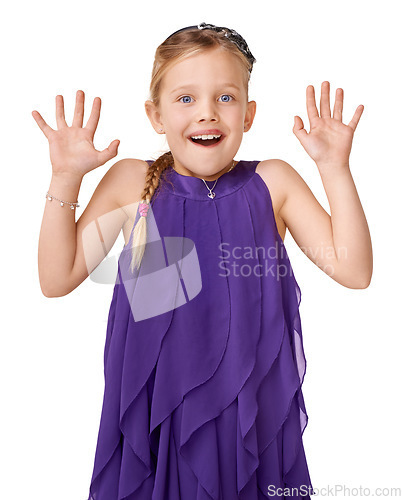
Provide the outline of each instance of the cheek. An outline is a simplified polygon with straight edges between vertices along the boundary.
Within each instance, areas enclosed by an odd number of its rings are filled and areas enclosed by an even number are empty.
[[[240,106],[233,106],[232,108],[228,108],[227,112],[227,116],[230,121],[234,124],[238,123],[241,127],[244,119],[244,111],[242,107]]]
[[[174,130],[180,131],[180,129],[188,125],[188,118],[185,113],[176,111],[177,110],[172,110],[169,114],[168,122],[173,131]]]

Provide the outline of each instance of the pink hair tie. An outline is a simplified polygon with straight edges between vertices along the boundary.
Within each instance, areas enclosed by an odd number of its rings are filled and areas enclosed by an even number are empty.
[[[149,206],[149,204],[145,202],[141,202],[139,206],[139,210],[140,216],[146,217],[148,212]]]

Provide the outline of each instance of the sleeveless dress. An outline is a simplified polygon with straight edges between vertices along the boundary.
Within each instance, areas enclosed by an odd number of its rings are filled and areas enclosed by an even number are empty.
[[[301,389],[306,367],[299,310],[301,293],[276,225],[269,189],[256,170],[259,161],[241,161],[231,171],[220,176],[213,190],[216,197],[210,198],[203,179],[181,175],[170,166],[164,171],[147,215],[147,242],[140,270],[130,271],[132,233],[119,258],[117,275],[108,318],[104,356],[105,388],[89,500],[258,500],[268,498],[309,499],[313,493],[302,438],[308,419]]]

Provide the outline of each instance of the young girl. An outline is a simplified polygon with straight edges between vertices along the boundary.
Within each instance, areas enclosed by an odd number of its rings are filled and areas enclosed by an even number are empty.
[[[273,159],[262,161],[234,160],[244,134],[252,127],[257,103],[248,100],[248,83],[255,60],[243,38],[236,31],[203,23],[176,31],[157,48],[146,112],[156,133],[165,134],[171,150],[155,160],[121,159],[108,170],[77,223],[74,215],[82,177],[117,155],[118,139],[100,153],[92,146],[100,112],[100,98],[95,98],[89,120],[83,128],[84,94],[78,90],[72,127],[65,123],[62,95],[56,97],[57,131],[48,126],[36,110],[32,115],[49,141],[52,173],[39,241],[39,273],[42,290],[47,297],[62,296],[72,291],[99,265],[123,228],[125,240],[109,313],[104,356],[105,390],[89,500],[218,500],[278,498],[308,498],[313,493],[302,438],[308,419],[301,388],[306,370],[299,310],[301,294],[283,243],[286,227],[307,256],[335,281],[349,288],[367,288],[372,275],[372,252],[369,231],[349,167],[352,138],[364,107],[359,105],[349,125],[342,124],[343,91],[338,89],[331,117],[328,81],[322,84],[319,115],[315,103],[314,87],[307,87],[307,110],[311,129],[308,134],[300,117],[296,116],[293,131],[318,168],[330,204],[331,216],[323,209],[296,171],[284,161]]]

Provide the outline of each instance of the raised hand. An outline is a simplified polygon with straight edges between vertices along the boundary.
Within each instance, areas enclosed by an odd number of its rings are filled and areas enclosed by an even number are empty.
[[[53,174],[66,174],[76,176],[83,176],[88,172],[102,165],[117,155],[117,150],[120,140],[113,140],[108,147],[102,151],[96,150],[93,143],[94,136],[99,120],[101,104],[101,99],[97,96],[93,102],[92,111],[85,127],[83,127],[84,107],[84,102],[85,96],[83,91],[78,90],[76,94],[76,101],[73,120],[71,127],[67,125],[64,113],[64,103],[62,95],[56,95],[56,114],[57,130],[55,130],[47,124],[38,111],[32,111],[32,115],[38,125],[48,140],[50,151],[50,158],[52,165]]]
[[[294,133],[306,151],[315,162],[319,165],[331,165],[336,164],[347,165],[349,161],[353,137],[364,108],[363,104],[358,106],[351,120],[348,125],[342,123],[343,99],[343,89],[338,88],[336,92],[333,114],[331,118],[330,100],[329,93],[330,89],[330,85],[328,81],[324,81],[321,87],[320,116],[316,107],[314,87],[310,85],[306,89],[307,107],[307,111],[310,124],[310,132],[308,133],[304,128],[303,121],[299,116],[295,116],[295,123],[293,129]]]

